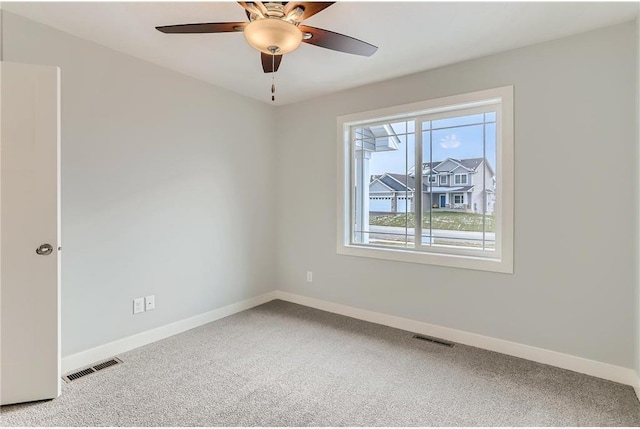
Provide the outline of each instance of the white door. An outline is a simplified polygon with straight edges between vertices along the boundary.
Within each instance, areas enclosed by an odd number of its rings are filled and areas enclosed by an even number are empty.
[[[7,404],[54,398],[60,395],[60,259],[58,249],[60,245],[59,163],[59,71],[57,67],[40,66],[1,62],[0,70],[0,267],[0,403]]]

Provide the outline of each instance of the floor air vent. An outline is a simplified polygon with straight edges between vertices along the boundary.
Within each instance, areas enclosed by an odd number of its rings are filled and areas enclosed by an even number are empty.
[[[123,362],[118,358],[111,358],[111,359],[96,364],[92,366],[78,371],[64,376],[62,377],[64,381],[69,382],[104,369]]]
[[[92,367],[95,371],[99,371],[106,368],[117,364],[122,362],[118,358],[114,358],[96,365]]]
[[[424,335],[417,334],[412,337],[412,338],[419,339],[419,340],[431,342],[436,344],[448,347],[452,347],[456,344],[445,340],[433,337],[426,336]]]
[[[65,381],[69,382],[77,379],[95,372],[96,371],[91,368],[87,368],[65,376],[62,378],[66,380]]]

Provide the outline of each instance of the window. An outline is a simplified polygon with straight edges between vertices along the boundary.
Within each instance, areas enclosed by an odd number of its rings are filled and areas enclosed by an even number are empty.
[[[454,177],[454,182],[456,185],[463,184],[467,184],[468,179],[468,175],[466,174],[455,174]]]
[[[509,273],[513,273],[513,86],[494,89],[339,117],[338,124],[340,164],[339,176],[337,252],[341,254]],[[379,198],[385,198],[382,206]]]

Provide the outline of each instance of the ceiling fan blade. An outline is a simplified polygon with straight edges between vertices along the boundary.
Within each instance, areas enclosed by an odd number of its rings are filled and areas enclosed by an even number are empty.
[[[226,22],[224,23],[201,23],[187,24],[163,26],[155,27],[158,31],[169,34],[192,33],[214,33],[235,32],[242,31],[248,23],[246,22]]]
[[[302,7],[304,11],[297,21],[301,21],[309,18],[325,9],[336,2],[287,2],[284,6],[283,13],[284,11],[285,16],[287,15],[297,7]]]
[[[310,26],[300,25],[299,28],[303,33],[309,33],[312,37],[308,39],[303,38],[303,42],[325,48],[342,52],[364,56],[371,56],[377,51],[377,47],[366,42],[341,34]]]
[[[265,53],[261,53],[261,60],[264,73],[269,73],[277,71],[282,60],[282,55],[275,55],[275,59],[271,57],[273,56]]]
[[[255,14],[263,18],[266,16],[267,9],[265,7],[261,2],[245,2],[239,1],[238,3],[245,9],[249,18],[251,14]]]

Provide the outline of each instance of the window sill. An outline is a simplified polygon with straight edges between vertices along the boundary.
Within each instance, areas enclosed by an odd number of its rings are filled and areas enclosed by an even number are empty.
[[[338,244],[337,253],[343,255],[372,258],[392,261],[433,265],[456,268],[511,274],[513,274],[513,261],[509,260],[493,258],[440,253],[424,252],[407,249],[391,249],[368,246],[350,245],[342,245]]]

